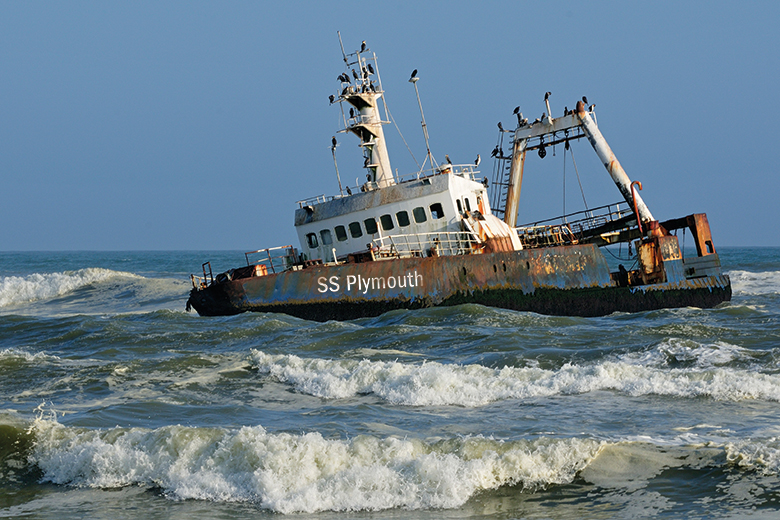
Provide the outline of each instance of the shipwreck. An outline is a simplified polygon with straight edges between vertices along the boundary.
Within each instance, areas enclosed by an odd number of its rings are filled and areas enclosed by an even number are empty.
[[[186,306],[205,316],[230,315],[248,311],[284,313],[313,321],[344,320],[378,315],[394,309],[413,309],[469,303],[554,315],[593,316],[687,306],[709,308],[731,299],[730,278],[723,274],[705,213],[658,221],[640,197],[641,183],[630,180],[597,126],[594,110],[584,98],[558,118],[551,115],[549,93],[544,98],[546,113],[531,123],[516,109],[517,128],[505,131],[499,123],[499,143],[493,153],[492,178],[479,175],[480,158],[469,164],[436,163],[431,152],[421,102],[420,109],[427,153],[421,169],[403,177],[392,172],[383,129],[388,120],[376,56],[364,43],[358,51],[343,54],[344,69],[329,103],[341,109],[343,126],[338,132],[355,135],[363,152],[366,181],[358,186],[343,186],[337,169],[335,136],[331,147],[338,180],[338,195],[312,197],[298,201],[293,220],[300,244],[255,250],[245,254],[245,265],[214,275],[210,261],[202,264],[200,274],[191,276],[192,288]],[[591,144],[622,196],[621,202],[520,226],[516,223],[526,156],[533,151],[543,158],[549,146],[565,146],[584,137]],[[611,268],[601,248],[624,243],[632,252],[632,265]],[[675,232],[681,229],[691,233],[696,254],[684,255]],[[409,79],[418,95],[416,69]]]

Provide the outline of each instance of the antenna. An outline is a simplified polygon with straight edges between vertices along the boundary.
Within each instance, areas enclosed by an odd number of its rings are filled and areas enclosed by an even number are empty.
[[[416,74],[417,74],[417,70],[415,69],[410,77],[409,82],[413,83],[415,90],[421,114],[422,121],[421,123],[423,131],[425,141],[426,145],[427,153],[426,161],[430,161],[431,168],[433,168],[434,164],[429,144],[429,137],[425,120],[417,83],[419,79]],[[424,162],[421,171],[424,169],[425,161]]]
[[[344,62],[347,63],[348,60],[345,52],[342,40],[340,33],[340,31],[337,31],[338,37],[339,40]]]

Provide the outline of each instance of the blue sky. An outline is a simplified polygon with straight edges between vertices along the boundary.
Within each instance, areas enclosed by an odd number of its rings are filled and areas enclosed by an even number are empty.
[[[365,40],[377,55],[389,109],[419,161],[425,154],[418,107],[408,76],[416,68],[434,156],[464,163],[481,153],[483,173],[490,174],[498,120],[513,128],[512,109],[519,104],[531,120],[544,112],[543,95],[550,90],[553,116],[585,94],[596,106],[599,126],[630,177],[643,183],[643,198],[659,221],[701,211],[708,213],[716,246],[780,246],[777,202],[780,185],[774,123],[780,119],[778,96],[780,2],[443,2],[0,2],[0,180],[2,187],[0,250],[79,250],[252,249],[294,243],[293,212],[299,199],[338,192],[329,145],[339,125],[339,110],[327,102],[343,69],[337,35],[340,29],[348,53]],[[567,211],[584,209],[574,170],[558,151],[527,164],[518,223],[560,215],[565,198]],[[589,206],[618,201],[621,197],[585,141],[573,147]],[[364,178],[357,140],[341,134],[338,155],[342,179]],[[416,167],[393,125],[385,126],[392,167],[404,175]]]

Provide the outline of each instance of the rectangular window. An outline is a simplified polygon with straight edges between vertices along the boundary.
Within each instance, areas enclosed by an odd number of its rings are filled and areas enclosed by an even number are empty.
[[[367,234],[368,234],[372,235],[377,233],[378,229],[376,220],[373,218],[369,218],[364,220],[364,222]]]
[[[326,230],[321,230],[320,235],[322,243],[324,246],[331,245],[332,243],[332,238],[331,231],[328,229],[324,229]]]
[[[312,249],[314,249],[318,247],[317,235],[314,233],[310,233],[306,235],[307,243],[308,247]]]
[[[406,227],[410,225],[409,215],[408,215],[407,211],[401,211],[396,213],[396,218],[400,227]]]
[[[393,220],[391,215],[387,214],[380,216],[380,221],[382,228],[384,231],[388,231],[394,229],[394,225]]]
[[[471,211],[471,207],[469,198],[467,196],[465,199],[465,204],[466,210],[470,212]]]
[[[415,222],[419,224],[427,221],[426,213],[423,207],[417,207],[413,209],[413,214]]]
[[[431,214],[433,219],[440,219],[444,217],[444,213],[443,208],[441,203],[435,203],[431,205],[430,204],[430,208]]]
[[[460,199],[456,199],[456,204],[458,213],[462,213],[463,211],[462,204]]]
[[[349,224],[350,235],[354,238],[358,238],[362,236],[362,230],[359,222],[353,222]]]
[[[344,226],[340,225],[335,227],[335,231],[336,235],[338,241],[342,242],[347,240],[347,236],[346,229]]]

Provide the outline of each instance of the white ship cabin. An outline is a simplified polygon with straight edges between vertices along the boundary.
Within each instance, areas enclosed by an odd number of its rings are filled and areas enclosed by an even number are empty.
[[[480,241],[462,223],[464,216],[476,211],[481,215],[491,215],[485,186],[474,178],[475,171],[469,166],[448,166],[439,170],[440,174],[405,181],[381,188],[370,189],[352,195],[327,199],[323,197],[300,202],[295,214],[295,225],[303,252],[309,260],[320,259],[324,262],[345,261],[348,254],[374,249],[395,253],[399,256],[426,256],[434,245],[443,249],[442,254],[465,254],[471,243]]]

